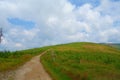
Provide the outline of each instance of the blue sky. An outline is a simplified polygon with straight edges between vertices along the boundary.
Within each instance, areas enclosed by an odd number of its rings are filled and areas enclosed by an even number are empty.
[[[120,24],[120,20],[116,21],[113,23],[114,28],[115,27],[118,27]]]
[[[2,27],[4,31],[4,36],[2,39],[2,44],[0,45],[0,49],[14,50],[18,50],[31,48],[44,46],[47,45],[59,44],[63,43],[74,42],[99,42],[97,43],[105,42],[112,43],[110,42],[116,43],[120,43],[120,8],[120,0],[58,0],[23,0],[25,1],[18,0],[20,1],[12,0],[0,0],[0,27]]]
[[[7,21],[13,25],[15,25],[22,28],[28,29],[32,29],[35,25],[36,24],[32,21],[30,21],[18,18],[10,18],[6,19],[9,20]]]
[[[100,0],[69,0],[70,2],[78,7],[88,3],[89,4],[94,5],[92,6],[96,6],[95,7],[100,5]]]

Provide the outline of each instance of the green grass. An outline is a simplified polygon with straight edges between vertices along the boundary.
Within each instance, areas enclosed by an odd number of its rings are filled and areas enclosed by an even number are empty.
[[[119,80],[120,78],[120,50],[117,49],[112,47],[107,46],[103,44],[88,43],[84,42],[81,43],[77,42],[78,43],[63,44],[61,45],[51,46],[40,48],[26,50],[11,52],[7,51],[3,52],[0,52],[0,72],[4,72],[6,71],[13,70],[24,64],[25,62],[29,60],[34,56],[39,54],[44,51],[48,49],[50,49],[46,54],[41,57],[42,64],[43,64],[46,70],[51,76],[53,79],[54,80]]]
[[[100,44],[90,43],[86,43],[82,42],[84,43],[76,43],[66,44],[58,45],[50,47],[52,49],[46,53],[46,54],[42,56],[41,60],[47,72],[52,76],[54,80],[119,80],[120,78],[120,50],[116,49],[112,47],[107,46]]]
[[[17,68],[23,64],[27,61],[29,60],[34,56],[39,54],[45,50],[42,48],[35,48],[37,49],[32,49],[19,51],[11,52],[8,51],[0,52],[0,72],[3,72],[16,69]]]

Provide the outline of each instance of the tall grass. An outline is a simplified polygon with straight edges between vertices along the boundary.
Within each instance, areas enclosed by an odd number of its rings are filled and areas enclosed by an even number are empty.
[[[27,61],[29,60],[34,56],[39,54],[45,50],[41,48],[35,48],[37,49],[32,49],[20,51],[10,52],[11,51],[6,51],[0,52],[0,72],[2,72],[15,69],[19,67],[19,66],[23,64]]]
[[[120,51],[111,47],[108,47],[108,46],[91,43],[74,43],[70,44],[60,45],[52,47],[52,51],[47,52],[47,54],[43,55],[43,57],[41,59],[44,66],[49,73],[50,73],[54,80],[119,80],[120,78]]]

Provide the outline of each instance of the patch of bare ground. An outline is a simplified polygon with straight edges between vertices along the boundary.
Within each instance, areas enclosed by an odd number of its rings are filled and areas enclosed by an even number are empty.
[[[15,76],[14,80],[52,80],[50,76],[48,74],[43,67],[43,66],[40,61],[40,57],[44,54],[46,53],[46,51],[41,54],[32,58],[32,59],[17,70]]]

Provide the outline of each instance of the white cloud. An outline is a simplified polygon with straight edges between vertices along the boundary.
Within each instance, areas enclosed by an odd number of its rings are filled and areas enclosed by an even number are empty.
[[[119,6],[120,2],[112,2],[109,0],[101,0],[101,4],[98,6],[93,7],[91,4],[85,4],[81,6],[76,8],[74,4],[73,6],[68,0],[58,0],[60,1],[52,0],[18,0],[4,0],[0,1],[0,26],[3,27],[5,33],[4,34],[4,38],[3,42],[5,46],[9,49],[14,50],[19,49],[23,49],[42,46],[47,45],[61,43],[77,41],[83,41],[102,42],[120,42],[120,38],[119,40],[120,34],[120,25],[116,27],[113,26],[113,23],[118,20],[120,20],[120,14],[119,16],[120,10],[119,11],[120,4]],[[18,27],[15,25],[11,25],[7,20],[8,17],[19,18],[25,20],[30,20],[36,23],[35,27],[29,30]]]
[[[63,8],[63,13],[68,14],[72,12],[75,7],[75,5],[74,7],[71,3],[67,2],[66,2]]]
[[[16,47],[20,47],[21,49],[22,45],[21,43],[16,43],[15,45]]]
[[[53,16],[49,17],[47,21],[47,25],[52,27],[58,24],[58,18]]]

